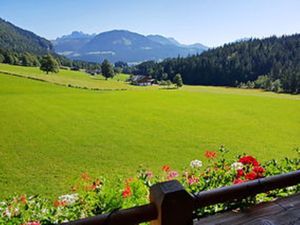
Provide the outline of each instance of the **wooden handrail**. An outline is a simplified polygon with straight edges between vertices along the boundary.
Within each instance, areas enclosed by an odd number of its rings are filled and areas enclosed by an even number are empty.
[[[71,222],[65,223],[63,224],[67,225],[132,225],[153,220],[157,218],[158,214],[156,208],[154,204],[146,204],[148,205],[144,205],[127,209],[119,210],[109,213],[99,215]]]
[[[118,210],[113,212],[71,222],[63,224],[68,225],[135,225],[143,222],[152,221],[150,225],[188,225],[192,220],[192,211],[202,207],[234,200],[238,200],[261,193],[276,189],[282,188],[299,184],[300,182],[300,170],[296,171],[255,180],[207,191],[200,192],[192,196],[187,192],[184,189],[179,182],[175,180],[159,183],[151,187],[150,194],[151,203],[149,204],[127,209]]]
[[[232,200],[238,200],[261,193],[276,189],[282,188],[295,185],[300,183],[300,170],[295,171],[287,173],[259,179],[243,183],[211,190],[200,192],[194,195],[194,209],[195,209],[207,206]]]

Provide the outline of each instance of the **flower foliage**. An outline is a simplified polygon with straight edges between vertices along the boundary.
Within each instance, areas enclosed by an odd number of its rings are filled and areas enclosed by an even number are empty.
[[[147,203],[149,198],[149,187],[155,183],[175,179],[181,182],[188,192],[194,193],[226,186],[238,184],[265,177],[288,172],[300,169],[300,151],[298,150],[298,157],[294,158],[285,158],[281,160],[272,160],[262,163],[257,160],[254,156],[246,155],[236,157],[231,159],[227,154],[229,152],[223,146],[216,151],[207,151],[197,159],[192,160],[187,168],[182,171],[177,171],[169,165],[165,165],[161,168],[160,172],[156,174],[149,170],[142,167],[138,170],[136,177],[132,177],[125,180],[122,179],[112,182],[103,178],[94,179],[87,173],[83,173],[75,184],[71,189],[71,193],[60,196],[53,200],[39,196],[31,196],[23,195],[10,197],[0,203],[0,224],[42,225],[47,224],[58,224],[112,211],[113,209],[126,208]],[[202,216],[233,208],[248,206],[250,204],[272,200],[278,197],[283,197],[300,191],[300,185],[294,186],[261,194],[254,197],[250,197],[239,202],[219,204],[218,205],[206,207],[197,211],[198,215]]]

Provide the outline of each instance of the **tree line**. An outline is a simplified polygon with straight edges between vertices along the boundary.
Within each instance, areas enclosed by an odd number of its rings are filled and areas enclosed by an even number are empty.
[[[130,68],[129,73],[149,75],[158,80],[173,79],[177,73],[181,74],[184,84],[201,85],[230,86],[249,88],[257,87],[273,91],[293,93],[300,93],[300,33],[295,35],[278,37],[273,36],[265,39],[254,39],[226,44],[220,47],[208,50],[199,55],[190,56],[185,58],[179,57],[165,60],[159,63],[152,61],[145,62]]]
[[[77,60],[71,60],[63,56],[61,56],[52,52],[47,53],[49,54],[44,54],[38,55],[31,52],[17,52],[10,50],[6,50],[0,49],[0,63],[4,63],[14,65],[29,66],[33,66],[38,67],[40,66],[44,56],[50,54],[55,59],[58,64],[58,66],[63,68],[65,67],[69,67],[74,69],[75,70],[83,69],[90,70],[94,70],[102,68],[100,63],[89,62]]]

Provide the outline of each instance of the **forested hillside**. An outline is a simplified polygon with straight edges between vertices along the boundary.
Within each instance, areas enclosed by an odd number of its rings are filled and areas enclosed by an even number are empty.
[[[48,52],[46,51],[52,51],[52,43],[44,38],[40,37],[33,33],[29,31],[21,29],[22,28],[17,27],[10,23],[5,21],[0,18],[0,43],[1,49],[5,50],[9,50],[20,53],[23,52],[29,52],[37,54],[44,54]]]
[[[278,90],[291,93],[300,93],[300,34],[296,34],[289,36],[283,36],[279,38],[274,36],[266,39],[255,39],[227,44],[221,47],[209,50],[199,55],[192,56],[185,58],[181,58],[167,59],[160,63],[156,63],[151,61],[140,64],[133,69],[133,73],[142,74],[147,74],[159,79],[167,78],[172,80],[176,73],[180,73],[185,84],[206,85],[239,86],[241,83],[248,84],[249,87],[253,87],[262,81],[266,83],[258,87],[272,90],[272,84],[279,86]],[[259,82],[251,82],[257,80],[259,77]]]
[[[0,18],[0,45],[2,50],[6,50],[13,51],[19,53],[26,52],[30,52],[38,55],[47,53],[48,51],[52,51],[52,46],[51,42],[29,31],[21,29],[22,28],[17,27],[10,23],[5,21]]]
[[[48,53],[49,51],[51,54],[53,48],[51,42],[31,32],[20,28],[0,18],[0,63],[2,62],[12,64],[19,64],[31,66],[36,66],[40,63],[38,57]]]
[[[60,65],[67,66],[71,66],[81,68],[99,68],[99,64],[80,61],[73,61],[63,56],[56,54],[53,49],[52,43],[46,39],[41,37],[37,35],[32,32],[22,29],[0,18],[0,63],[4,63],[16,65],[31,66],[39,66],[42,56],[49,53],[53,55]]]

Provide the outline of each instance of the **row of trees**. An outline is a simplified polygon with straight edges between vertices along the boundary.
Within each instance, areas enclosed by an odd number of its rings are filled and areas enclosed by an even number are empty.
[[[5,63],[14,65],[31,66],[40,66],[40,61],[42,57],[26,52],[24,53],[19,53],[7,51],[4,51],[0,49],[0,63]]]
[[[277,79],[273,81],[269,76],[263,75],[261,76],[259,76],[257,80],[253,81],[248,81],[245,83],[241,82],[238,86],[240,88],[244,88],[251,89],[256,88],[263,89],[269,91],[277,92],[278,93],[283,92],[283,88],[282,83],[280,79]]]
[[[32,53],[26,52],[19,52],[7,50],[0,49],[0,63],[4,63],[14,65],[28,66],[32,66],[39,67],[41,64],[42,59],[43,61],[43,55],[37,55]],[[66,67],[82,69],[91,70],[96,70],[101,68],[101,64],[99,63],[88,62],[76,60],[71,60],[66,58],[66,57],[58,55],[54,53],[50,53],[57,62],[60,67]]]
[[[43,56],[40,63],[40,69],[48,74],[49,72],[56,73],[59,71],[59,64],[55,58],[50,54],[46,54],[48,55]],[[107,60],[104,60],[100,66],[102,74],[106,79],[114,77],[115,73],[113,65]]]
[[[59,71],[59,64],[55,58],[50,54],[46,54],[48,55],[43,56],[40,63],[40,69],[48,74],[49,72],[56,73]],[[115,73],[113,65],[107,60],[104,60],[100,66],[102,74],[106,79],[114,77]]]
[[[112,64],[108,60],[104,60],[102,64],[92,63],[80,61],[73,61],[69,60],[64,57],[62,57],[55,55],[47,54],[43,56],[38,56],[27,52],[23,53],[18,53],[7,51],[0,50],[0,63],[5,63],[15,65],[29,66],[33,66],[40,67],[40,69],[48,74],[49,72],[56,73],[58,72],[61,66],[74,67],[79,69],[82,68],[90,70],[95,70],[97,69],[102,71],[102,74],[106,79],[111,78],[115,75],[115,72],[118,73],[118,71],[115,71],[117,67],[124,66],[128,66],[127,64],[121,65],[121,62],[114,68]]]
[[[185,58],[180,57],[171,59],[167,59],[160,63],[152,61],[145,62],[131,68],[133,74],[144,74],[151,75],[154,79],[164,80],[167,76],[171,81],[177,73],[181,74],[185,84],[204,85],[238,86],[250,82],[254,82],[261,76],[267,76],[271,83],[280,84],[280,89],[285,92],[292,93],[300,93],[300,35],[285,36],[278,38],[274,36],[266,39],[253,39],[224,45],[224,46],[209,50],[199,55],[196,55]]]

